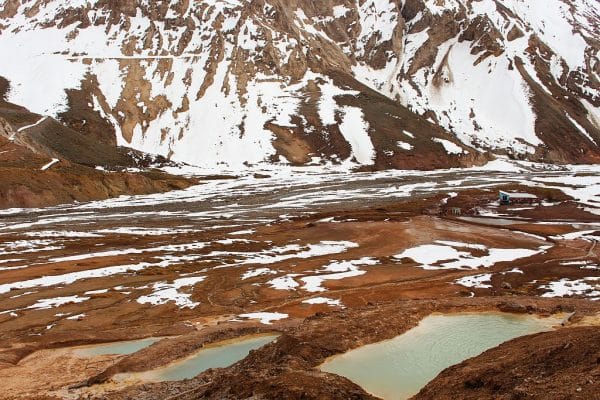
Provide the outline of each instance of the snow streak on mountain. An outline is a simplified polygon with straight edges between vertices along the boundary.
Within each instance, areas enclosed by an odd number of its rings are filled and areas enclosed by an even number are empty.
[[[486,161],[491,153],[552,162],[598,162],[600,158],[600,8],[596,0],[278,0],[200,0],[196,1],[104,0],[6,0],[0,3],[0,47],[4,60],[0,65],[0,73],[11,85],[0,89],[0,95],[37,113],[54,117],[73,129],[104,142],[111,142],[202,166],[235,168],[263,162],[303,164],[336,163],[384,168],[429,168],[472,165]]]

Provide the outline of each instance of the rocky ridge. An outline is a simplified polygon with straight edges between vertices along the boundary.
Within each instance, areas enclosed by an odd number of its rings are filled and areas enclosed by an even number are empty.
[[[490,158],[488,152],[548,162],[597,162],[600,154],[599,14],[593,0],[550,0],[541,8],[521,0],[327,0],[316,3],[303,0],[207,1],[82,1],[65,3],[52,0],[23,1],[7,0],[0,12],[0,48],[14,56],[15,62],[0,67],[0,75],[10,80],[9,100],[56,119],[97,141],[110,142],[202,166],[240,167],[263,162],[279,162],[299,165],[332,163],[371,168],[436,168],[479,164]]]
[[[55,119],[35,114],[22,107],[0,99],[0,208],[42,207],[78,201],[87,201],[111,198],[126,194],[144,194],[185,188],[196,182],[196,180],[172,176],[148,167],[166,165],[166,160],[109,143],[99,142],[65,126]]]

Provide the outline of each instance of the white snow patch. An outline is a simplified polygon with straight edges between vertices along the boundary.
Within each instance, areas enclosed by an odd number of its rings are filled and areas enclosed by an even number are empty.
[[[102,294],[109,292],[108,291],[108,289],[101,289],[97,290],[93,290],[87,291],[83,294],[87,295]]]
[[[410,144],[406,142],[400,141],[398,141],[397,144],[398,147],[404,150],[409,151],[413,149],[414,148],[413,145]]]
[[[33,124],[27,125],[28,126],[24,126],[18,129],[17,132],[21,132],[36,126],[43,122],[44,121],[49,117],[45,116],[42,116],[38,121]]]
[[[296,244],[291,244],[284,246],[276,247],[260,252],[215,252],[208,254],[211,256],[228,255],[241,256],[244,258],[236,260],[236,263],[231,265],[250,264],[271,264],[295,258],[308,258],[345,252],[347,249],[359,247],[357,243],[346,241],[322,241],[319,243],[313,244],[309,244],[305,246],[301,246]]]
[[[567,113],[566,116],[569,120],[577,129],[577,130],[581,133],[594,144],[597,145],[597,143],[587,131],[584,127],[583,127],[574,119],[569,115]]]
[[[315,304],[325,304],[331,306],[343,307],[343,306],[340,299],[332,299],[324,297],[316,297],[314,298],[313,298],[302,301],[303,302],[301,303],[314,305]]]
[[[545,293],[541,297],[562,297],[575,295],[588,297],[592,300],[600,300],[600,277],[588,277],[581,279],[573,280],[565,278],[558,281],[549,282],[549,284],[540,286],[540,289],[545,289],[549,291]]]
[[[119,228],[102,229],[97,231],[97,233],[102,234],[119,234],[141,236],[151,236],[174,235],[195,232],[191,229],[156,228],[138,227],[117,227]]]
[[[274,289],[283,290],[292,290],[300,285],[293,279],[299,274],[287,274],[289,275],[282,276],[271,280],[266,283],[270,284]]]
[[[493,171],[506,172],[513,172],[517,173],[525,171],[520,167],[519,167],[510,161],[498,158],[489,162],[483,166],[476,168],[479,170]]]
[[[333,12],[333,16],[337,19],[346,16],[346,14],[351,10],[343,5],[337,5],[332,8]]]
[[[466,287],[475,288],[492,288],[491,284],[486,283],[491,281],[492,274],[479,274],[481,275],[466,276],[456,280],[455,283]]]
[[[321,292],[327,290],[321,286],[325,280],[338,280],[351,277],[363,275],[367,272],[358,268],[358,267],[364,265],[374,265],[379,264],[377,260],[369,257],[365,257],[360,259],[347,261],[339,261],[333,262],[325,266],[320,270],[316,271],[320,275],[305,276],[300,279],[304,284],[303,289],[310,292]],[[332,273],[322,274],[326,272],[334,272]]]
[[[199,305],[199,302],[193,302],[191,299],[192,294],[188,293],[182,293],[178,290],[184,287],[192,287],[196,284],[205,280],[206,276],[199,276],[197,277],[188,277],[176,279],[171,283],[162,282],[158,282],[153,285],[154,292],[148,295],[142,296],[137,299],[137,303],[144,304],[159,305],[174,302],[179,308],[188,308],[192,309]]]
[[[276,321],[287,318],[290,316],[287,314],[276,312],[256,312],[254,313],[248,313],[238,315],[242,318],[253,319],[258,319],[263,324],[270,324],[274,321]]]
[[[514,268],[508,271],[502,272],[502,274],[516,273],[520,274],[524,274],[524,273],[521,269],[517,268]]]
[[[448,154],[462,154],[467,152],[459,146],[452,142],[444,139],[436,138],[432,138],[433,141],[442,145]]]
[[[86,316],[86,314],[85,313],[82,313],[78,314],[64,318],[67,320],[78,320]]]
[[[57,275],[53,275],[22,281],[0,284],[0,294],[5,293],[15,289],[26,289],[38,287],[48,287],[56,285],[67,285],[83,279],[100,278],[125,273],[135,272],[154,267],[165,268],[180,260],[178,258],[172,259],[169,257],[163,257],[163,260],[155,263],[143,262],[137,264],[113,266],[80,271]]]
[[[278,272],[268,268],[258,268],[256,269],[250,270],[244,273],[241,277],[242,280],[250,279],[251,278],[269,274],[275,274]]]
[[[255,230],[253,229],[248,229],[246,230],[242,230],[229,233],[229,235],[249,235],[255,233]]]
[[[341,132],[345,139],[350,145],[352,149],[352,153],[356,160],[359,164],[368,165],[372,164],[375,156],[375,150],[369,134],[369,125],[364,119],[362,110],[359,108],[346,106],[342,108],[344,114],[343,117],[342,122],[339,127]]]
[[[197,242],[195,243],[191,243],[159,246],[151,248],[133,248],[114,250],[110,250],[99,252],[52,258],[49,261],[57,263],[59,262],[84,260],[94,258],[117,256],[132,254],[141,254],[151,252],[175,252],[197,250],[204,248],[207,244],[203,242]]]
[[[46,230],[48,231],[41,231],[25,232],[24,235],[30,237],[55,238],[97,238],[103,236],[98,234],[89,232],[69,231],[52,231]]]
[[[71,296],[67,296],[43,299],[38,300],[36,303],[26,308],[29,309],[47,309],[52,308],[59,307],[63,305],[70,304],[80,303],[90,299],[89,297],[82,297],[75,295]]]
[[[52,161],[49,162],[40,168],[41,171],[43,171],[47,170],[60,161],[59,159],[53,158]]]
[[[447,242],[439,241],[440,244],[427,244],[407,249],[394,257],[398,259],[409,258],[420,264],[421,268],[430,270],[445,269],[476,269],[480,267],[489,267],[499,262],[512,261],[517,259],[531,256],[539,253],[544,250],[488,248],[488,255],[482,256],[473,256],[471,252],[456,249],[455,247],[464,248],[471,248],[479,250],[483,249],[482,245],[467,245],[460,243]]]

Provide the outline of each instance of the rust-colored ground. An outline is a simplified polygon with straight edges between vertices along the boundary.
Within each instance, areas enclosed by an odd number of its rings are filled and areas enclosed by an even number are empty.
[[[206,242],[204,249],[179,249],[178,256],[203,255],[195,262],[164,268],[155,265],[137,273],[76,281],[64,286],[14,290],[1,296],[3,310],[17,310],[18,318],[0,313],[0,380],[3,390],[0,398],[34,398],[45,395],[60,398],[154,399],[175,398],[369,398],[363,390],[346,379],[315,370],[326,357],[369,343],[396,336],[416,325],[421,318],[432,312],[495,310],[544,314],[575,311],[578,317],[588,316],[586,324],[596,324],[600,304],[583,298],[543,299],[541,285],[562,278],[576,279],[598,275],[598,270],[584,269],[566,263],[577,261],[599,264],[600,250],[589,240],[561,240],[552,236],[576,230],[562,223],[540,225],[529,222],[504,227],[490,226],[445,217],[421,215],[432,201],[426,199],[419,208],[415,202],[399,202],[381,207],[351,211],[336,210],[262,226],[250,233],[229,235],[234,229],[225,227],[163,236],[115,235],[105,238],[81,238],[65,242],[65,248],[44,252],[18,255],[28,267],[1,272],[0,285],[49,275],[92,270],[108,266],[152,263],[165,254],[165,249],[53,262],[54,257],[115,249],[155,249],[161,246]],[[229,368],[210,371],[190,381],[154,384],[140,382],[141,386],[111,382],[114,373],[150,370],[190,354],[206,344],[251,333],[281,331],[283,337]],[[425,269],[412,260],[393,257],[407,249],[438,240],[477,244],[492,248],[538,249],[546,245],[546,250],[534,256],[475,270]],[[288,259],[267,264],[240,262],[241,254],[261,254],[277,246],[305,245],[330,241],[349,241],[358,245],[340,253]],[[186,291],[198,307],[181,308],[172,303],[158,305],[140,304],[137,299],[152,292],[156,282],[170,282],[188,273],[205,275],[205,280]],[[171,337],[130,356],[81,357],[75,354],[71,346],[146,337]],[[359,265],[362,275],[322,282],[323,292],[307,292],[302,280],[331,263],[365,258],[376,260],[377,265]],[[85,293],[103,289],[107,292],[88,295],[89,301],[41,310],[26,308],[37,300]],[[289,317],[265,326],[256,320],[234,321],[239,314],[259,311],[286,313]],[[567,219],[569,210],[589,223],[596,218],[566,204],[542,210],[546,218]],[[454,283],[459,277],[491,272],[491,288],[467,288]],[[286,289],[275,289],[269,280],[292,273],[297,286]],[[344,308],[322,304],[307,305],[303,301],[316,297],[339,299]],[[242,279],[242,274],[264,266],[277,273]],[[65,319],[57,313],[69,315],[85,314],[80,319]],[[516,267],[523,273],[506,273]],[[528,342],[533,353],[536,345]]]

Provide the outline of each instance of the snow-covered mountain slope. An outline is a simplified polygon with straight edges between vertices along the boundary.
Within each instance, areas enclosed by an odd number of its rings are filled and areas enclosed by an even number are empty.
[[[37,113],[51,116],[100,141],[119,144],[198,165],[235,167],[263,162],[279,162],[299,164],[330,162],[386,168],[428,168],[469,165],[486,160],[488,151],[524,158],[560,162],[596,162],[600,160],[600,113],[599,8],[596,0],[253,0],[110,1],[6,0],[0,3],[0,50],[6,58],[0,65],[0,74],[11,82],[6,98]]]

